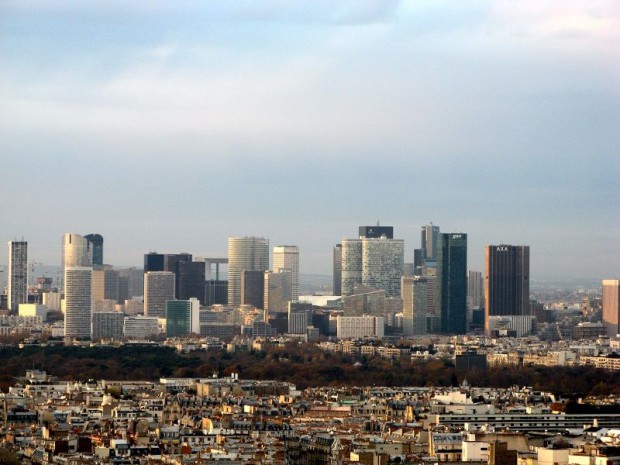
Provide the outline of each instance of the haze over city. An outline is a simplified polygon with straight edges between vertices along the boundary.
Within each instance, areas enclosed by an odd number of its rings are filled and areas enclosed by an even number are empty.
[[[613,0],[564,3],[559,1],[401,2],[182,2],[4,2],[0,8],[0,174],[1,237],[6,241],[22,237],[28,241],[30,260],[59,266],[61,239],[64,232],[100,233],[106,238],[106,263],[141,266],[144,253],[153,250],[225,257],[228,236],[266,236],[272,244],[297,244],[300,249],[300,272],[330,274],[332,247],[344,237],[355,237],[358,225],[380,223],[394,226],[396,238],[405,239],[405,261],[411,261],[421,225],[435,222],[443,231],[468,233],[469,268],[483,270],[484,244],[529,244],[533,279],[561,277],[592,279],[617,277],[619,260],[620,128],[620,11]],[[0,250],[0,263],[7,264],[5,247]]]

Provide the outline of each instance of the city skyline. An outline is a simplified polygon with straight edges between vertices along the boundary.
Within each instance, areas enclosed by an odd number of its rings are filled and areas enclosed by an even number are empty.
[[[0,64],[5,71],[0,88],[0,121],[3,182],[0,186],[0,209],[9,220],[0,224],[0,234],[6,242],[24,236],[31,261],[60,265],[59,238],[68,231],[95,232],[105,237],[105,263],[139,267],[146,252],[190,252],[197,256],[225,257],[228,236],[268,237],[271,244],[296,244],[300,250],[300,273],[331,275],[332,249],[358,225],[380,223],[394,225],[396,238],[405,240],[405,262],[412,262],[421,226],[433,222],[443,230],[468,234],[468,268],[482,271],[485,244],[527,244],[532,250],[531,279],[578,278],[596,280],[618,277],[620,257],[620,184],[616,179],[620,170],[619,40],[620,14],[613,0],[562,2],[479,2],[474,5],[449,2],[261,2],[260,6],[222,2],[171,4],[164,2],[4,2],[0,19]],[[6,269],[6,250],[0,251],[0,263]]]

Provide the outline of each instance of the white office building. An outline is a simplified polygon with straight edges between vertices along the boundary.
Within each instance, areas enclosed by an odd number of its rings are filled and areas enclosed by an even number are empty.
[[[78,338],[87,338],[91,336],[92,293],[92,267],[70,266],[65,268],[64,278],[65,290],[65,294],[64,305],[65,309],[64,332],[65,337]]]
[[[378,338],[382,338],[384,335],[384,327],[385,325],[383,317],[371,316],[338,316],[336,320],[336,330],[337,338],[342,339],[355,339],[371,337]]]

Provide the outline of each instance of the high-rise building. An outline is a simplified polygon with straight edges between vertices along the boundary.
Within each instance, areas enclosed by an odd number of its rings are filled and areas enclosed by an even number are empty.
[[[620,280],[614,279],[602,280],[602,321],[607,333],[608,337],[614,337],[620,333]]]
[[[401,289],[403,305],[403,336],[423,335],[427,333],[427,295],[428,287],[427,278],[422,276],[414,276],[410,277],[402,277]]]
[[[431,223],[430,225],[425,225],[421,227],[421,246],[422,252],[421,254],[424,261],[428,260],[432,260],[436,261],[438,258],[438,253],[440,229],[439,226],[436,226]]]
[[[441,233],[439,237],[439,242],[437,256],[437,264],[438,300],[440,311],[440,325],[442,333],[455,334],[465,334],[467,330],[467,234],[459,233]]]
[[[401,280],[404,264],[404,241],[399,239],[391,239],[384,236],[377,238],[342,239],[341,270],[342,275],[341,295],[346,296],[352,294],[356,286],[362,285],[379,289],[383,289],[388,297],[399,297]]]
[[[166,271],[164,268],[164,254],[160,254],[156,252],[151,252],[144,255],[144,273],[151,271]]]
[[[401,291],[401,278],[403,274],[404,262],[404,241],[399,239],[389,239],[385,237],[375,238],[362,239],[362,285],[381,289],[385,290],[387,297],[400,297]]]
[[[484,281],[483,277],[482,272],[476,271],[469,271],[468,278],[468,308],[477,308],[482,307],[484,294]]]
[[[337,244],[333,249],[333,279],[332,294],[336,296],[343,294],[341,289],[342,281],[342,244]]]
[[[92,265],[104,265],[103,254],[103,247],[104,241],[103,237],[99,234],[89,234],[84,236],[92,245]]]
[[[288,334],[306,334],[307,330],[307,327],[312,325],[312,320],[313,306],[311,303],[303,302],[288,302]]]
[[[264,310],[269,313],[284,312],[288,311],[288,304],[292,299],[292,274],[289,270],[285,270],[278,272],[266,271],[264,274]]]
[[[530,253],[529,246],[503,245],[486,245],[485,250],[485,284],[484,293],[485,315],[485,333],[490,334],[489,318],[495,316],[530,316],[529,275]]]
[[[292,288],[291,297],[291,301],[296,302],[299,300],[299,250],[297,246],[282,245],[284,246],[274,246],[273,251],[273,271],[278,272],[288,270],[291,274]]]
[[[166,301],[166,337],[176,337],[185,336],[193,333],[200,334],[200,302],[195,297],[188,300],[170,300]]]
[[[119,273],[109,265],[105,265],[103,266],[98,266],[93,269],[92,282],[92,295],[93,301],[108,300],[113,300],[120,303],[126,299],[119,300]]]
[[[109,311],[97,312],[92,313],[92,339],[95,341],[101,339],[111,339],[118,340],[123,338],[124,332],[124,316],[123,312]]]
[[[356,285],[360,285],[362,282],[362,255],[363,243],[361,239],[343,239],[341,243],[341,274],[342,278],[341,285],[341,294],[344,296],[352,294]]]
[[[166,271],[145,272],[144,285],[144,311],[146,316],[164,318],[166,313],[166,301],[175,299],[175,277],[174,273]]]
[[[158,319],[155,317],[134,316],[124,318],[124,326],[123,330],[125,338],[132,340],[144,340],[159,333]]]
[[[76,266],[67,266],[64,271],[65,297],[65,308],[64,331],[65,337],[76,338],[87,338],[91,336],[92,293],[92,267]]]
[[[384,237],[388,239],[393,239],[393,226],[378,226],[359,226],[359,238],[379,238]]]
[[[243,270],[252,271],[267,271],[269,268],[269,242],[267,238],[251,237],[234,237],[228,239],[228,305],[241,305],[241,274]]]
[[[183,261],[178,263],[176,272],[178,289],[177,296],[180,300],[187,300],[191,298],[197,298],[203,306],[206,302],[205,287],[205,274],[206,266],[204,261]]]
[[[264,309],[264,295],[265,291],[264,284],[265,282],[264,271],[249,271],[245,270],[242,271],[241,284],[241,305],[251,305],[259,309]]]
[[[7,299],[8,309],[18,311],[19,304],[28,303],[28,265],[27,242],[23,241],[8,241],[8,283],[7,281],[8,294]]]
[[[62,275],[64,277],[66,267],[92,267],[93,263],[93,250],[91,242],[81,235],[73,233],[65,233],[63,237],[63,245],[61,269]],[[62,288],[64,292],[65,287],[63,282]]]

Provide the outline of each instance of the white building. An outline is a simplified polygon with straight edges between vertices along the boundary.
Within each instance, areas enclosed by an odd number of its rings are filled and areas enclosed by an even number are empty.
[[[267,238],[251,237],[234,237],[228,239],[228,305],[241,305],[241,275],[244,270],[249,271],[267,271],[269,268],[269,242]]]
[[[343,239],[342,244],[341,272],[342,280],[342,296],[348,295],[353,292],[355,285],[362,285],[385,290],[387,297],[400,297],[400,288],[404,265],[404,241],[400,239],[389,239],[385,237],[377,238]]]
[[[166,310],[166,300],[175,300],[175,273],[167,271],[152,271],[145,273],[144,279],[144,315],[152,317],[160,317],[165,318]]]
[[[73,266],[65,267],[64,279],[65,291],[65,308],[64,333],[65,337],[78,338],[86,338],[91,336],[92,291],[92,267]]]
[[[292,287],[291,300],[297,302],[299,298],[299,250],[297,246],[290,246],[285,245],[281,246],[275,246],[273,249],[273,270],[276,272],[288,270],[291,274]]]
[[[64,279],[66,267],[88,267],[92,266],[93,251],[91,242],[81,235],[73,233],[67,233],[63,235],[62,254],[62,267],[61,271]],[[63,280],[63,291],[65,288],[65,284]]]
[[[92,340],[107,339],[113,339],[117,340],[123,338],[124,330],[124,316],[122,312],[108,311],[103,312],[95,312],[92,316]]]
[[[342,339],[355,339],[369,337],[382,338],[384,335],[384,317],[370,316],[364,315],[366,316],[338,316],[336,319],[336,330],[337,338]]]
[[[8,292],[7,301],[9,310],[17,310],[19,304],[28,303],[28,265],[27,242],[23,241],[8,241],[8,283],[7,281]]]

